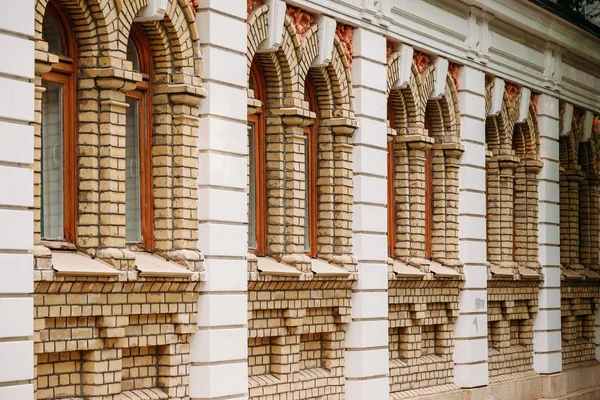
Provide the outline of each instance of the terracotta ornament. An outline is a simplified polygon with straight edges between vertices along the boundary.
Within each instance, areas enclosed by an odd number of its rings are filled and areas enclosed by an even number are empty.
[[[386,42],[386,56],[390,57],[388,56],[394,52],[394,47],[395,47],[393,42],[388,39]]]
[[[354,34],[351,26],[341,24],[337,24],[336,34],[341,41],[345,49],[346,57],[350,65],[352,64],[354,51],[352,42]]]
[[[295,28],[300,40],[302,40],[302,36],[310,27],[314,21],[314,17],[308,13],[303,10],[299,8],[288,6],[286,13],[290,18]]]
[[[534,109],[536,115],[538,115],[538,105],[539,95],[537,94],[532,93],[531,95],[530,102],[531,105]]]
[[[197,10],[199,4],[199,0],[189,0],[190,6],[192,10],[193,15],[196,16]]]
[[[448,72],[452,79],[457,90],[459,89],[459,86],[458,77],[460,65],[453,63],[449,63],[448,70]]]
[[[505,86],[505,90],[508,97],[509,103],[513,103],[519,92],[519,88],[515,85],[510,83],[506,83]]]
[[[262,0],[247,0],[247,14],[249,15],[253,9],[260,5],[262,5]]]
[[[415,51],[413,56],[413,60],[416,66],[417,70],[420,76],[425,70],[426,70],[430,62],[430,58],[424,53],[419,51]]]

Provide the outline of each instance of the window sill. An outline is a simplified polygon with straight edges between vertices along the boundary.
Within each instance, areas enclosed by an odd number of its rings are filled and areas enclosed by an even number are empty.
[[[166,278],[189,281],[202,281],[206,278],[204,272],[191,271],[175,263],[149,253],[135,252],[129,252],[135,259],[136,271],[119,270],[101,259],[92,257],[76,251],[62,250],[51,250],[44,246],[35,246],[32,252],[36,261],[34,281],[49,281],[69,279],[84,279],[88,278],[127,281],[136,281],[141,279]]]
[[[67,251],[51,251],[52,263],[52,268],[55,272],[56,276],[78,276],[101,277],[117,277],[123,274],[123,272],[116,270],[109,265],[103,262],[80,253]]]
[[[264,280],[260,278],[290,278],[306,280],[317,279],[340,279],[338,278],[347,279],[352,278],[353,274],[349,271],[342,267],[332,264],[320,259],[311,259],[303,255],[300,256],[302,260],[299,264],[303,265],[310,264],[310,271],[302,270],[285,262],[281,262],[269,257],[258,257],[252,254],[248,254],[246,258],[249,264],[249,280],[252,281]]]
[[[522,266],[515,262],[502,262],[498,264],[489,263],[489,272],[492,280],[537,280],[541,279],[541,275],[537,272],[529,268]]]
[[[194,272],[158,256],[147,252],[134,252],[136,269],[138,270],[141,277],[154,277],[177,278],[190,278],[193,276]]]
[[[457,280],[463,280],[463,275],[454,268],[439,263],[435,261],[429,260],[422,258],[410,258],[407,263],[399,260],[388,259],[388,263],[391,267],[394,279],[403,280],[432,280],[436,279]]]

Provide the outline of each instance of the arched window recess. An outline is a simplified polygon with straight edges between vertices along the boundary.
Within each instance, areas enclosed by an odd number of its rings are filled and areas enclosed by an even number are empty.
[[[125,186],[126,202],[126,242],[135,248],[148,251],[152,251],[154,247],[154,208],[152,170],[152,133],[153,129],[152,106],[152,58],[148,41],[140,27],[134,23],[131,29],[127,47],[127,60],[131,62],[133,71],[141,74],[143,79],[136,83],[136,88],[126,93],[126,101],[128,105],[126,116],[125,166],[126,174]]]
[[[77,168],[76,153],[77,119],[76,112],[77,46],[74,32],[65,12],[58,1],[51,0],[47,5],[42,28],[42,38],[48,45],[48,57],[51,65],[42,75],[42,86],[44,90],[42,95],[41,148],[40,170],[41,176],[40,205],[40,234],[44,244],[50,247],[64,248],[67,241],[69,247],[74,244],[76,235],[77,207]]]

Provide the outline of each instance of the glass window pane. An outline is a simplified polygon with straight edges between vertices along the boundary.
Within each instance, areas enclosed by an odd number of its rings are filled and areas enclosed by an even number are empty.
[[[126,197],[126,242],[142,242],[141,225],[140,186],[140,131],[141,129],[139,116],[140,100],[127,97],[127,102],[129,105],[126,116],[126,175],[125,185]]]
[[[305,135],[306,138],[305,143],[304,161],[305,163],[305,206],[304,215],[305,219],[304,226],[304,252],[310,252],[310,214],[309,210],[310,198],[311,192],[310,194],[309,159],[310,161],[309,152],[309,146],[310,140],[309,135]]]
[[[255,148],[255,127],[254,123],[248,123],[249,131],[249,184],[248,215],[248,244],[249,248],[256,248],[257,244],[256,227],[256,171]]]
[[[140,65],[139,56],[136,45],[135,44],[131,37],[128,39],[127,52],[127,60],[131,62],[132,62],[132,70],[135,71],[140,71]]]
[[[47,13],[44,15],[42,35],[44,41],[48,42],[48,49],[49,53],[57,55],[64,55],[63,45],[59,30],[53,18]]]
[[[42,145],[41,168],[42,182],[41,215],[41,234],[44,239],[64,239],[64,224],[63,183],[63,105],[62,101],[63,95],[63,89],[60,84],[44,81],[43,84],[46,89],[42,97]]]

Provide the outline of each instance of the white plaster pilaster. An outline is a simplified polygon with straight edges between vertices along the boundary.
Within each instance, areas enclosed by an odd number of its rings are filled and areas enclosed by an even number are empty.
[[[543,374],[555,373],[562,371],[561,336],[560,283],[560,237],[559,202],[560,198],[559,181],[559,103],[557,98],[547,95],[540,95],[538,101],[538,125],[540,133],[540,153],[543,164],[539,177],[538,197],[540,210],[538,223],[539,251],[539,262],[542,268],[543,278],[540,287],[539,309],[534,324],[534,368],[536,372]]]
[[[483,72],[470,67],[461,67],[459,74],[459,104],[461,115],[461,141],[465,148],[461,161],[459,176],[459,256],[464,265],[465,280],[461,287],[459,302],[460,313],[455,326],[455,347],[454,352],[455,374],[455,382],[459,387],[468,388],[482,386],[488,384],[487,305],[486,230],[485,111],[485,77]]]
[[[30,400],[34,398],[32,380],[34,376],[33,329],[34,306],[32,294],[33,290],[33,258],[30,252],[33,245],[33,214],[30,209],[33,205],[33,126],[28,125],[34,121],[34,60],[34,10],[35,2],[26,1],[13,4],[7,0],[0,0],[3,11],[0,16],[0,46],[4,55],[0,59],[0,162],[0,181],[2,194],[0,199],[0,399],[17,399]]]
[[[387,133],[386,114],[386,41],[384,37],[363,29],[357,29],[354,38],[353,87],[355,99],[354,104],[359,127],[354,136],[353,168],[354,172],[354,224],[353,243],[358,266],[359,277],[352,295],[352,320],[348,328],[346,339],[346,400],[385,399],[389,398],[388,336],[387,249],[386,178],[387,170],[385,162],[378,162],[386,159]]]
[[[247,133],[246,50],[247,46],[246,3],[242,1],[200,0],[196,22],[203,54],[202,80],[207,94],[200,107],[198,190],[199,202],[199,248],[205,256],[204,266],[207,278],[201,289],[198,314],[198,331],[193,338],[190,357],[192,363],[190,381],[190,399],[246,399],[248,389],[247,362],[247,266],[245,258],[247,251],[247,213],[231,212],[231,210],[246,210]]]

